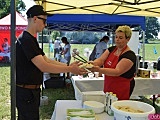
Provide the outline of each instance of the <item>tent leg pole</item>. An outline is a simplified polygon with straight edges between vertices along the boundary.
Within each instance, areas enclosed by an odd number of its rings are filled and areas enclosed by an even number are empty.
[[[11,0],[10,4],[11,6],[10,11],[11,9],[11,32],[10,30],[11,34],[10,40],[11,42],[11,69],[10,67],[11,72],[9,73],[11,73],[10,78],[11,76],[11,86],[10,84],[11,94],[10,92],[11,96],[11,120],[16,120],[16,96],[15,98],[16,94],[16,48],[15,43],[16,39],[15,37],[16,33],[15,35],[16,18],[16,14],[15,14],[16,12],[15,5],[16,7],[15,0]]]
[[[143,40],[142,49],[143,47],[142,51],[143,50],[142,54],[143,58],[142,56],[142,62],[143,62],[142,66],[144,69],[145,59],[145,31],[143,31]]]

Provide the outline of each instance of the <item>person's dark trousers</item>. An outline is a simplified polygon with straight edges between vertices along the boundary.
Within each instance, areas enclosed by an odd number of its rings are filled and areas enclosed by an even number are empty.
[[[18,119],[16,120],[39,120],[39,114],[40,98],[40,94],[41,90],[40,88],[38,89],[30,89],[22,88],[17,86],[16,89],[16,105],[18,113]]]

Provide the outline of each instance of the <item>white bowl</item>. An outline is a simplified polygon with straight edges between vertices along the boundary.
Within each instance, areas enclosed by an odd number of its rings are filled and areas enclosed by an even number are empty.
[[[83,108],[90,109],[91,109],[96,113],[102,113],[104,110],[105,105],[100,102],[94,101],[85,101],[83,104]]]
[[[146,103],[137,101],[129,100],[121,100],[119,101],[113,102],[111,106],[111,108],[114,112],[114,118],[117,120],[129,120],[127,119],[131,120],[129,119],[134,120],[146,120],[148,119],[148,115],[150,114],[154,114],[155,112],[155,108],[152,106]],[[116,108],[118,106],[127,106],[135,110],[140,110],[144,112],[142,113],[136,113],[123,111]]]

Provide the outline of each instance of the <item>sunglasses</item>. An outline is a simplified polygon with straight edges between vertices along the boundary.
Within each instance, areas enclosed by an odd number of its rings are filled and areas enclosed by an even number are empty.
[[[43,20],[43,23],[46,24],[46,20],[48,20],[41,17],[36,16],[38,17],[36,18]]]

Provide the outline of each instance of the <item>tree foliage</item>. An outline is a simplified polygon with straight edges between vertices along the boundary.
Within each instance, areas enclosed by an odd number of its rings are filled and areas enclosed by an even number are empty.
[[[58,31],[53,31],[51,34],[51,38],[53,41],[58,37],[60,37],[60,32]]]
[[[2,18],[9,14],[10,12],[10,6],[11,0],[0,0],[0,18]],[[16,0],[16,11],[20,13],[22,12],[20,11],[25,11],[26,10],[26,6],[24,2],[21,0]]]
[[[155,17],[146,17],[146,30],[145,35],[146,39],[148,39],[157,38],[158,36],[158,34],[160,30],[160,25],[157,18]]]

